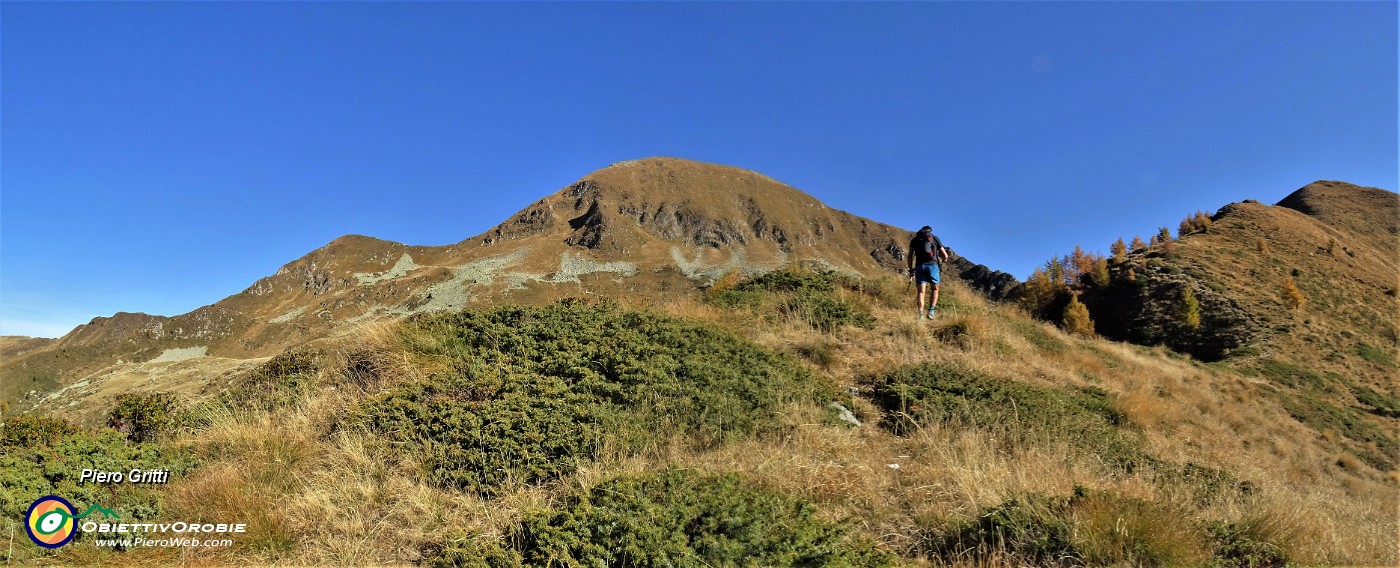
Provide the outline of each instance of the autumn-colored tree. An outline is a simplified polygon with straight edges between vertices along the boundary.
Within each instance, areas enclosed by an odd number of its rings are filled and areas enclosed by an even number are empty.
[[[1019,300],[1026,309],[1034,314],[1043,314],[1044,310],[1054,299],[1057,293],[1063,288],[1059,281],[1053,280],[1046,270],[1037,268],[1025,282],[1021,289]]]
[[[1072,264],[1075,277],[1071,284],[1087,284],[1092,279],[1092,275],[1098,256],[1093,253],[1086,253],[1081,247],[1076,246],[1071,257]]]
[[[1107,259],[1103,257],[1097,257],[1094,263],[1092,271],[1090,274],[1090,283],[1095,286],[1101,287],[1105,287],[1109,285],[1111,280]]]
[[[1128,249],[1122,238],[1120,237],[1111,245],[1110,250],[1114,263],[1120,264],[1126,260],[1126,256]]]
[[[1088,337],[1094,336],[1094,324],[1086,306],[1080,302],[1077,295],[1073,295],[1063,313],[1062,324],[1063,329],[1072,334]]]
[[[1172,241],[1172,237],[1170,232],[1167,227],[1163,226],[1164,227],[1160,227],[1155,239],[1159,243],[1168,243]]]
[[[1140,236],[1135,235],[1132,240],[1130,246],[1130,250],[1135,251],[1146,249],[1148,246],[1141,238]]]
[[[1201,324],[1201,320],[1199,302],[1191,286],[1187,285],[1182,288],[1180,302],[1178,309],[1178,318],[1181,323],[1187,327],[1193,329],[1199,328]]]
[[[1212,223],[1211,217],[1203,211],[1198,211],[1195,215],[1193,220],[1196,228],[1199,232],[1203,232],[1208,231]]]
[[[1307,298],[1297,286],[1291,275],[1285,277],[1282,289],[1282,296],[1285,306],[1296,311],[1302,309],[1307,302]]]
[[[1179,223],[1178,232],[1179,237],[1191,234],[1195,232],[1195,225],[1192,217],[1188,216]]]

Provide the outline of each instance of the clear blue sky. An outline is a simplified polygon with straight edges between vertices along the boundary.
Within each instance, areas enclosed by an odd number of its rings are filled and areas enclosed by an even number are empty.
[[[1195,211],[1249,198],[1271,203],[1315,179],[1336,179],[1397,190],[1397,3],[682,3],[496,4],[460,3],[4,3],[0,12],[0,334],[57,336],[95,316],[130,310],[171,316],[220,300],[342,234],[359,233],[412,244],[445,245],[481,232],[531,202],[615,161],[662,154],[755,169],[851,213],[912,229],[930,223],[950,246],[972,259],[1023,277],[1044,260],[1080,245],[1103,252],[1115,237],[1147,236]]]

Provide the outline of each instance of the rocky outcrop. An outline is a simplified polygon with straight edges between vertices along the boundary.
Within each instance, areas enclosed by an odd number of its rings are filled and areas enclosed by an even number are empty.
[[[481,238],[481,245],[494,245],[507,241],[547,232],[553,229],[557,220],[556,214],[547,199],[542,199],[513,216],[505,222],[498,225]]]
[[[1006,301],[1014,298],[1021,283],[1012,275],[1002,271],[994,270],[982,264],[975,264],[961,257],[951,257],[949,265],[953,272],[971,288],[982,293],[991,299],[998,301]]]
[[[1163,345],[1205,361],[1217,361],[1256,340],[1265,327],[1259,317],[1241,307],[1238,302],[1194,277],[1164,264],[1152,264],[1129,279],[1125,272],[1116,272],[1110,287],[1086,290],[1080,299],[1094,316],[1097,333],[1111,339],[1145,345]],[[1182,315],[1184,294],[1188,287],[1198,300],[1199,326],[1189,326]]]

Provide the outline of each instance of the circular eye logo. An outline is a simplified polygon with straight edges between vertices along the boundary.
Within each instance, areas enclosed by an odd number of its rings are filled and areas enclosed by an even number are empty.
[[[58,548],[70,542],[76,536],[75,512],[71,503],[60,497],[51,495],[40,498],[32,503],[26,516],[26,528],[29,536],[36,544],[48,548]]]

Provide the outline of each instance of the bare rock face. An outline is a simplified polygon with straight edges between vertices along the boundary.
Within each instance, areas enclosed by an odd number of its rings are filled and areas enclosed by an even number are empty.
[[[975,264],[960,256],[950,254],[950,260],[948,264],[950,271],[972,288],[982,293],[991,299],[999,301],[1006,301],[1014,298],[1020,283],[1015,277],[1008,273],[1001,271],[993,270],[983,264]]]
[[[506,241],[515,240],[534,235],[548,232],[554,228],[556,220],[556,216],[552,207],[543,199],[513,216],[508,220],[494,228],[481,238],[481,245],[495,245]]]

